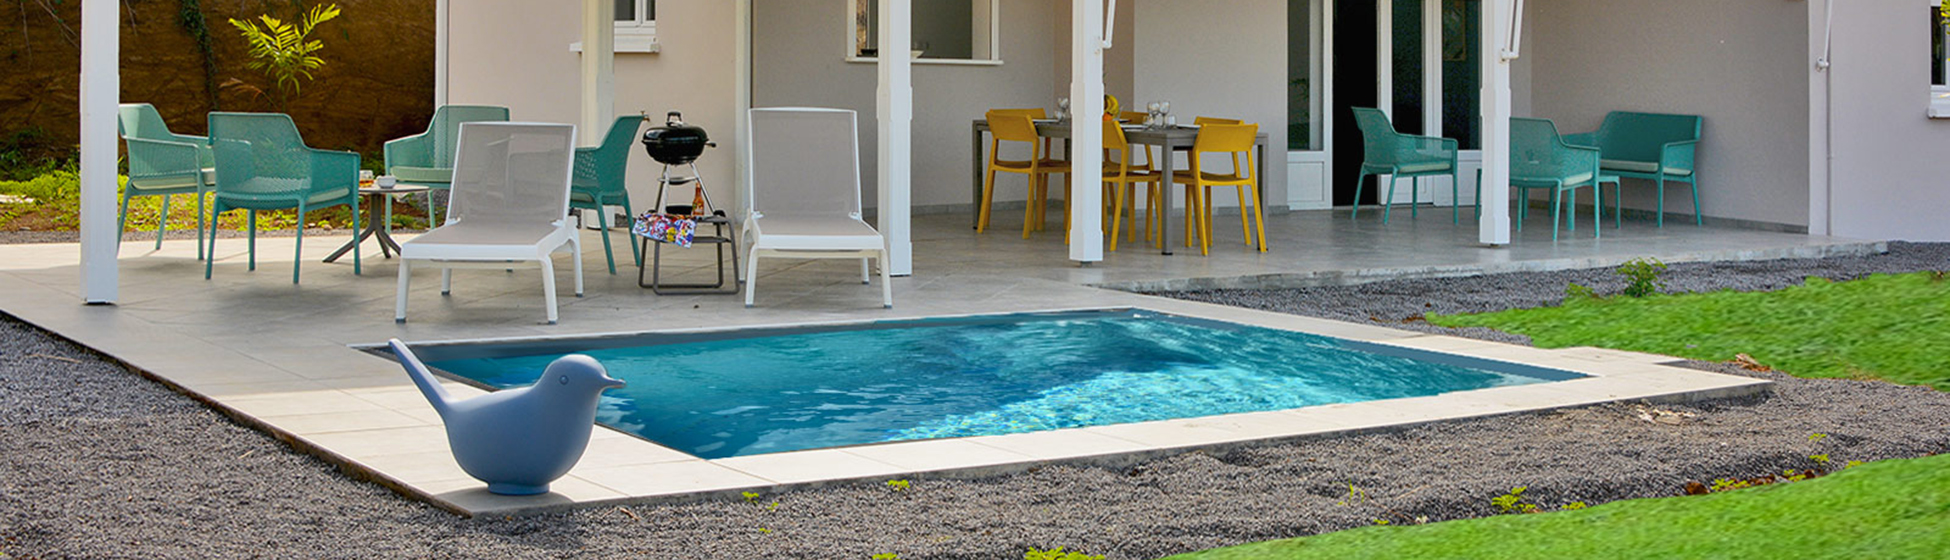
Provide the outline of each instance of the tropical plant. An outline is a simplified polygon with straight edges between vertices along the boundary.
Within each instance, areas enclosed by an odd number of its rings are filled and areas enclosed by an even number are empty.
[[[266,14],[259,16],[259,22],[234,19],[229,20],[250,46],[249,54],[254,60],[247,64],[248,68],[265,72],[274,82],[274,88],[280,93],[275,98],[280,105],[300,94],[303,81],[315,79],[311,72],[325,65],[326,61],[315,54],[324,48],[322,41],[307,38],[318,25],[340,16],[341,9],[333,3],[313,7],[298,22],[286,22]]]

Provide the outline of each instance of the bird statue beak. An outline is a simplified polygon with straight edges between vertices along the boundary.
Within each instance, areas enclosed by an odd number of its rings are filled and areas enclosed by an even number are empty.
[[[612,388],[620,388],[626,386],[624,381],[605,376],[603,378],[603,386],[605,389]]]

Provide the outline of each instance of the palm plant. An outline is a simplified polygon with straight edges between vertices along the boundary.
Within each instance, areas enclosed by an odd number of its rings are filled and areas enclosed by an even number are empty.
[[[281,107],[287,99],[300,95],[302,80],[313,80],[311,72],[323,66],[327,62],[315,54],[324,47],[323,42],[306,38],[319,25],[340,15],[341,9],[333,3],[314,7],[297,22],[286,22],[268,15],[259,16],[261,23],[235,19],[228,20],[237,29],[250,46],[249,54],[254,60],[246,66],[251,69],[264,71],[274,82],[274,87],[279,93],[275,97]]]

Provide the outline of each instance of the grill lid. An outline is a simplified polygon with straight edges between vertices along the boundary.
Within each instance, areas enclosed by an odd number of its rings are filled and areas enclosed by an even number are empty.
[[[680,112],[673,111],[668,113],[665,125],[649,129],[643,135],[641,141],[649,155],[655,160],[666,165],[679,165],[691,163],[699,157],[706,147],[715,146],[704,129],[684,122]]]

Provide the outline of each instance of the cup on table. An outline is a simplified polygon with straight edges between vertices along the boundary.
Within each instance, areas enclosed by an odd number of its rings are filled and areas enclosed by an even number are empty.
[[[390,189],[397,185],[397,180],[395,176],[387,175],[383,175],[374,179],[374,184],[381,189]]]
[[[1167,115],[1165,118],[1165,125],[1168,127],[1174,127],[1178,126],[1175,115]]]

